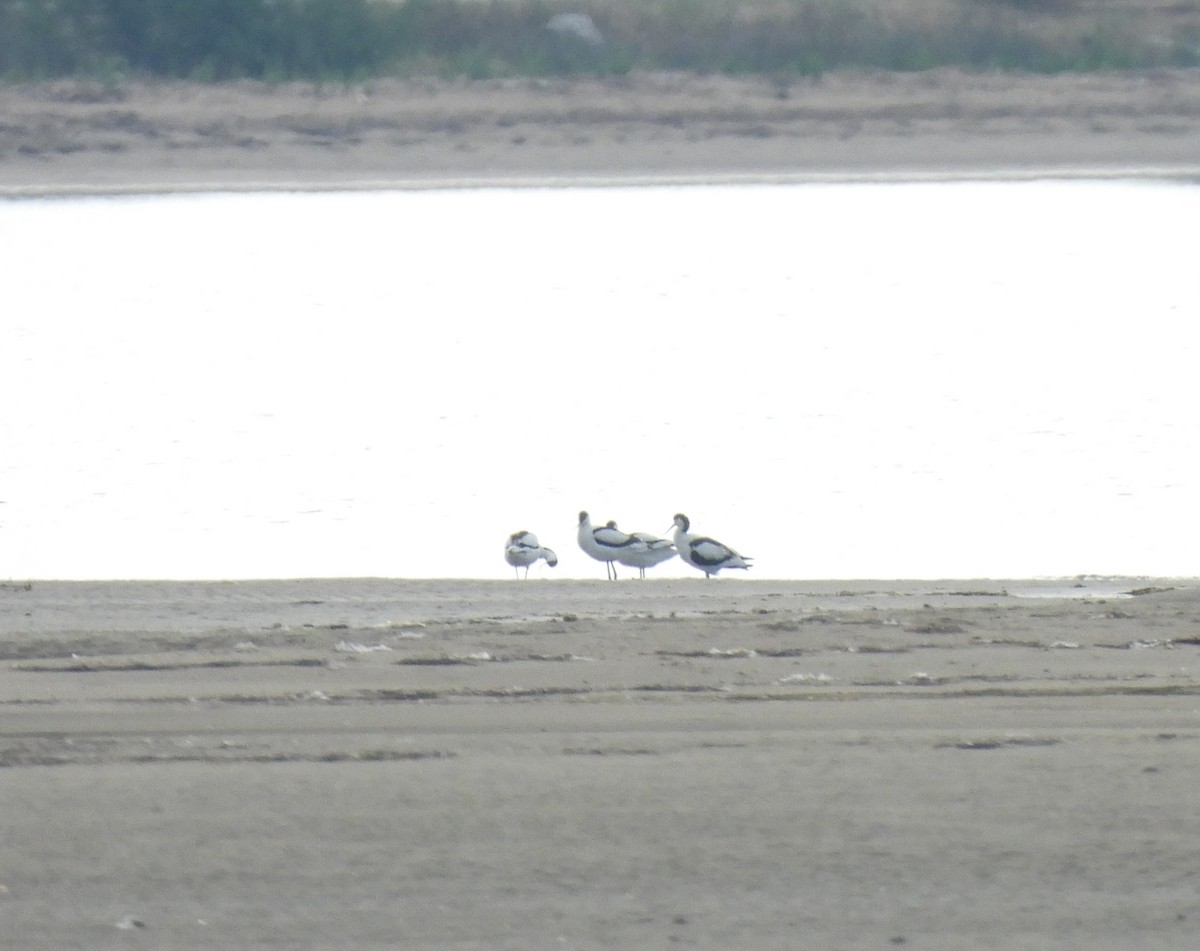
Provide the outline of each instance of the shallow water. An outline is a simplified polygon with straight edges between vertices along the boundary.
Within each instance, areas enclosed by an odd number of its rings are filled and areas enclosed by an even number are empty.
[[[1038,182],[440,191],[412,193],[233,195],[0,203],[0,247],[6,274],[0,359],[6,409],[0,422],[0,576],[28,578],[401,576],[507,578],[501,545],[511,531],[529,528],[560,553],[559,568],[536,567],[530,576],[603,577],[574,543],[576,512],[663,534],[676,511],[688,512],[695,527],[755,557],[755,577],[996,577],[1196,574],[1197,558],[1187,530],[1198,514],[1195,400],[1200,288],[1193,263],[1200,188],[1162,184]],[[674,561],[654,570],[659,577],[695,573]]]

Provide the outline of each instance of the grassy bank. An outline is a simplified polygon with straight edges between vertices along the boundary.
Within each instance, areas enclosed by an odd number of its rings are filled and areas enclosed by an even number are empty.
[[[845,0],[584,0],[579,4],[531,0],[188,0],[0,0],[0,75],[11,82],[80,76],[115,81],[128,76],[221,80],[238,78],[315,80],[424,75],[488,78],[504,76],[613,75],[635,70],[671,69],[706,73],[812,75],[840,69],[918,70],[944,66],[1038,72],[1200,66],[1200,2],[1148,1],[1135,5],[1104,0]],[[579,18],[549,30],[553,16],[565,13],[586,15],[595,32],[579,29]]]

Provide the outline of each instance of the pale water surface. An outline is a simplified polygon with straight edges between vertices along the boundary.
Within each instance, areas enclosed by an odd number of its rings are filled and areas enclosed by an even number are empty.
[[[755,557],[757,578],[1051,576],[1081,573],[1183,575],[1200,573],[1197,369],[1200,365],[1199,187],[1149,184],[1040,182],[441,191],[397,193],[237,195],[3,202],[0,209],[4,288],[0,316],[0,578],[199,578],[348,576],[511,577],[500,553],[508,532],[530,528],[561,555],[557,570],[539,566],[530,577],[604,577],[574,543],[578,509],[626,528],[665,532],[676,510],[690,514],[694,526]],[[655,571],[660,576],[696,574],[676,560]]]

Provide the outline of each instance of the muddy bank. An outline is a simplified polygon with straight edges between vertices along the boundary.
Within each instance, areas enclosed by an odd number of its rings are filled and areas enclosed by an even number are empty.
[[[128,82],[112,86],[66,82],[0,87],[0,194],[21,195],[235,189],[373,188],[628,181],[827,180],[893,178],[1144,176],[1195,179],[1200,168],[1200,90],[1192,71],[1034,76],[938,70],[911,74],[831,74],[815,81],[656,74],[601,80],[382,80],[354,86],[242,83],[212,85]]]

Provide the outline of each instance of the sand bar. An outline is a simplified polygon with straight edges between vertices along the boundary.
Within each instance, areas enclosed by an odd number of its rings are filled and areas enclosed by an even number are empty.
[[[342,581],[21,583],[0,588],[0,797],[6,821],[0,892],[0,944],[16,948],[436,948],[631,947],[774,948],[1192,948],[1200,907],[1195,888],[1194,794],[1200,766],[1200,580],[1083,578],[1066,581],[758,582],[743,579],[609,582]]]
[[[908,74],[834,73],[815,80],[654,74],[596,80],[380,80],[358,85],[126,83],[111,85],[65,82],[0,87],[0,195],[25,196],[224,190],[358,189],[685,182],[926,180],[1049,177],[1200,179],[1200,85],[1193,70],[1039,76],[937,70]]]

